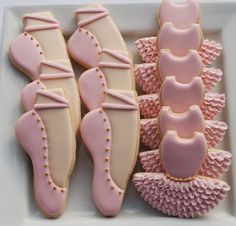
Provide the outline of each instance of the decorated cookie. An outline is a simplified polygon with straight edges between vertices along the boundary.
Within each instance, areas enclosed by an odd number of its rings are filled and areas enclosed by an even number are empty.
[[[200,12],[199,5],[197,0],[187,0],[186,3],[180,4],[176,4],[171,0],[163,0],[159,9],[158,16],[159,25],[161,26],[167,22],[173,22],[175,27],[180,29],[184,29],[188,27],[192,24],[199,23]]]
[[[69,109],[69,104],[62,89],[49,89],[47,90],[38,90],[36,93],[36,102],[31,109],[22,115],[17,122],[16,127],[16,136],[19,142],[32,161],[34,173],[34,182],[35,196],[38,203],[43,212],[49,217],[58,217],[62,212],[65,206],[68,190],[69,177],[72,171],[74,165],[76,144],[75,139],[75,135],[72,126]]]
[[[209,120],[213,120],[218,113],[221,112],[225,105],[225,94],[212,93],[208,92],[210,93],[205,93],[203,101],[201,103],[201,108],[205,119]],[[161,99],[159,93],[158,94],[154,94],[144,95],[139,96],[139,106],[141,115],[145,118],[150,118],[157,117],[159,113],[161,106]],[[199,99],[198,99],[200,104],[200,97],[201,93],[199,92],[202,90],[198,90]],[[180,104],[183,106],[184,102]],[[175,97],[178,98],[179,96]],[[191,92],[190,89],[189,92]],[[186,109],[187,111],[187,106]]]
[[[132,172],[136,159],[138,146],[139,128],[139,115],[135,92],[129,91],[119,91],[107,90],[105,100],[101,105],[101,107],[91,111],[83,118],[81,126],[81,136],[93,158],[94,165],[93,186],[93,197],[97,207],[105,216],[113,216],[117,214],[121,207],[128,180]]]
[[[51,218],[55,218],[61,215],[65,206],[69,188],[68,189],[69,181],[74,165],[76,153],[76,134],[78,130],[80,122],[80,102],[77,84],[68,54],[63,36],[60,30],[58,21],[54,19],[51,13],[47,12],[39,12],[23,16],[24,22],[24,33],[15,38],[11,44],[10,49],[10,57],[14,65],[30,78],[32,82],[25,86],[21,95],[21,102],[26,113],[21,116],[16,125],[16,136],[22,147],[29,156],[33,164],[34,176],[34,185],[36,201],[45,215]]]
[[[218,145],[223,138],[228,127],[226,123],[221,121],[213,120],[204,120],[204,122],[201,121],[203,116],[199,111],[199,106],[192,106],[185,112],[180,114],[172,112],[169,106],[165,106],[167,107],[162,107],[160,112],[157,118],[141,119],[140,126],[140,136],[142,143],[148,147],[153,149],[158,148],[162,136],[168,129],[173,130],[178,130],[182,137],[191,137],[194,129],[198,132],[204,132],[209,147],[214,148]],[[180,125],[186,125],[184,126]]]
[[[135,66],[135,74],[138,84],[149,94],[138,97],[141,114],[145,119],[141,119],[140,134],[142,143],[152,150],[140,152],[140,161],[146,173],[136,173],[133,178],[134,185],[143,197],[151,206],[167,215],[190,218],[205,214],[218,205],[219,201],[225,197],[230,188],[227,183],[216,178],[227,172],[231,163],[231,154],[227,151],[214,149],[223,138],[227,127],[226,122],[213,121],[216,115],[221,111],[225,104],[225,95],[208,92],[221,80],[222,70],[207,67],[220,53],[221,45],[217,43],[203,40],[201,28],[199,24],[199,6],[196,0],[190,0],[183,4],[176,4],[169,0],[163,0],[159,12],[160,31],[156,37],[140,39],[135,44],[140,55],[146,63]]]
[[[71,117],[73,123],[73,127],[77,130],[79,126],[80,118],[80,103],[77,86],[74,73],[68,56],[64,39],[62,34],[59,28],[59,24],[57,20],[55,20],[50,12],[41,12],[39,13],[27,14],[23,16],[24,22],[24,33],[15,38],[11,44],[10,49],[10,57],[14,65],[18,68],[33,81],[35,82],[24,89],[22,96],[23,105],[25,110],[28,111],[34,102],[36,94],[35,91],[42,88],[61,88],[65,90],[66,96],[69,100]],[[27,93],[28,90],[30,94]]]
[[[191,49],[194,50],[199,51],[202,44],[202,37],[201,28],[199,24],[192,24],[189,28],[183,29],[179,29],[174,27],[172,23],[165,23],[160,29],[159,31],[157,43],[157,47],[159,51],[163,49],[168,49],[176,56],[185,56]]]
[[[162,82],[167,76],[171,76],[174,72],[177,82],[188,83],[196,76],[200,76],[205,87],[206,91],[210,91],[217,83],[221,81],[222,73],[223,72],[219,69],[204,67],[198,53],[194,50],[190,50],[186,56],[182,57],[177,57],[172,54],[169,50],[161,50],[158,60],[157,65],[154,63],[136,64],[134,68],[136,80],[139,85],[142,89],[148,93],[154,93],[159,91]]]
[[[78,28],[68,41],[68,49],[70,54],[75,61],[83,65],[89,69],[82,74],[78,80],[81,98],[89,111],[82,120],[81,127],[81,137],[92,157],[94,168],[92,187],[94,201],[99,211],[105,216],[113,216],[117,215],[122,205],[129,178],[133,170],[137,157],[139,142],[140,123],[139,118],[139,110],[135,88],[132,58],[120,33],[110,17],[108,10],[98,4],[94,4],[77,10],[76,15],[78,22]]]
[[[77,10],[76,11],[76,15],[78,22],[78,28],[68,41],[68,49],[70,54],[74,60],[83,65],[89,68],[98,66],[98,63],[101,59],[101,53],[104,48],[112,50],[121,51],[127,51],[126,45],[118,29],[112,20],[107,9],[103,8],[100,4],[93,4]]]
[[[159,53],[159,49],[157,47],[157,41],[158,43],[157,37],[145,37],[147,38],[143,38],[136,41],[135,44],[137,51],[142,59],[145,63],[152,63],[157,61]],[[199,50],[199,54],[202,60],[203,64],[207,66],[209,65],[221,54],[222,46],[221,44],[214,41],[211,41],[207,39],[204,39],[202,43]],[[168,26],[172,26],[174,25],[170,25]]]
[[[83,73],[80,77],[78,81],[80,92],[80,94],[88,109],[91,110],[100,107],[103,101],[104,103],[105,97],[104,93],[106,89],[121,90],[134,90],[134,79],[132,67],[132,63],[127,52],[121,52],[105,49],[103,49],[101,61],[98,63],[98,67],[89,69]]]

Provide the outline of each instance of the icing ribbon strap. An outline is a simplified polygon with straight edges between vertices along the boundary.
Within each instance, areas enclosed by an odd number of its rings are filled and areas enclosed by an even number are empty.
[[[102,8],[83,8],[85,9],[80,9],[76,10],[75,14],[77,15],[78,14],[82,14],[86,13],[91,14],[96,14],[94,15],[89,18],[82,20],[78,22],[78,27],[81,27],[89,24],[106,16],[109,14],[107,10],[108,9]]]
[[[120,61],[120,63],[108,62],[103,62],[103,61],[98,63],[98,66],[101,67],[117,68],[126,69],[130,69],[131,67],[131,62],[129,58],[116,51],[108,49],[107,50],[106,48],[101,51],[104,53],[105,53],[119,61]]]
[[[44,73],[40,74],[39,79],[42,80],[58,79],[65,78],[69,78],[74,77],[74,74],[71,68],[65,66],[61,64],[49,61],[43,61],[41,64],[45,66],[47,66],[61,71],[61,73],[59,72],[55,73],[45,74]]]
[[[45,16],[33,14],[27,14],[23,16],[23,18],[24,20],[29,19],[38,20],[43,22],[47,22],[48,24],[35,25],[27,26],[24,29],[25,32],[37,31],[42,30],[46,30],[59,28],[59,24],[57,20],[53,18],[50,18]]]
[[[51,104],[35,104],[34,107],[35,110],[41,110],[48,109],[63,108],[67,108],[69,107],[68,104],[57,103],[53,103]]]
[[[122,94],[112,90],[109,89],[105,92],[109,95],[115,98],[120,100],[121,101],[125,103],[123,104],[106,103],[102,103],[102,108],[105,109],[125,110],[136,110],[138,109],[138,105],[137,105],[136,101],[135,101],[129,97],[126,96]]]
[[[67,104],[68,106],[68,100],[63,97],[49,91],[45,90],[41,90],[43,89],[39,90],[38,89],[37,94],[38,94],[42,96],[44,96],[50,98],[50,99],[60,103]]]
[[[69,106],[69,104],[67,100],[63,97],[49,91],[45,90],[38,90],[37,93],[37,95],[40,95],[49,98],[57,103],[45,103],[35,104],[34,107],[35,110],[51,109],[54,108],[68,108]]]

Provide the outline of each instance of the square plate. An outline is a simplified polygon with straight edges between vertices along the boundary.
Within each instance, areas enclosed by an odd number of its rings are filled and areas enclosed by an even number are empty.
[[[57,220],[45,219],[39,210],[34,199],[32,181],[32,166],[28,158],[18,145],[14,133],[15,122],[22,113],[20,102],[20,92],[28,82],[22,74],[12,66],[8,58],[8,49],[11,42],[16,36],[22,32],[22,14],[46,10],[51,11],[59,21],[66,38],[70,36],[76,28],[76,23],[73,12],[82,5],[19,6],[5,7],[4,16],[2,48],[0,59],[0,123],[1,127],[0,134],[0,225],[17,226],[30,226],[65,225],[69,226],[80,225],[134,225],[166,225],[170,223],[177,225],[198,225],[202,224],[215,225],[236,225],[236,162],[236,140],[232,138],[236,131],[236,103],[235,74],[236,44],[235,40],[236,32],[236,2],[218,1],[210,1],[201,3],[201,20],[205,38],[212,39],[223,42],[224,50],[220,58],[215,62],[215,66],[224,70],[223,80],[217,88],[217,92],[226,92],[227,98],[227,106],[219,118],[229,123],[229,129],[220,148],[233,151],[233,161],[230,171],[224,179],[231,185],[231,190],[227,198],[214,210],[204,217],[189,220],[167,217],[157,212],[144,202],[131,183],[129,185],[127,195],[122,210],[116,218],[104,218],[99,214],[94,205],[91,195],[92,165],[83,145],[78,140],[78,157],[74,172],[72,176],[68,204],[63,215]],[[135,63],[141,62],[134,48],[133,41],[139,38],[156,35],[158,29],[155,17],[157,8],[161,1],[143,1],[143,3],[120,3],[104,4],[119,28],[134,56]],[[73,64],[77,77],[84,69],[78,65]],[[138,163],[135,172],[142,171]]]

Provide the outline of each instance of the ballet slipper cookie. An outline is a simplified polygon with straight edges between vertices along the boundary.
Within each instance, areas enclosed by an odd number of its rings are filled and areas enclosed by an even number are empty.
[[[36,95],[36,91],[40,89],[61,88],[65,91],[65,95],[69,102],[72,122],[73,127],[77,130],[79,126],[80,118],[80,101],[74,73],[68,56],[64,39],[59,27],[59,23],[53,17],[51,13],[47,12],[38,12],[40,13],[27,14],[23,16],[24,22],[24,33],[15,38],[11,44],[9,54],[14,65],[18,68],[34,82],[25,87],[22,93],[22,98],[21,98],[25,111],[30,110],[35,103]]]
[[[115,51],[107,49],[102,49],[101,60],[96,68],[92,68],[84,72],[80,77],[78,81],[79,86],[80,94],[88,109],[91,110],[95,109],[101,106],[105,99],[105,89],[120,90],[134,90],[134,81],[133,74],[132,63],[128,56],[127,52],[123,52]]]
[[[16,127],[16,136],[19,142],[25,151],[29,156],[33,164],[34,180],[34,190],[37,203],[45,215],[51,218],[55,218],[61,215],[65,206],[68,193],[68,188],[69,180],[74,164],[75,159],[76,141],[71,122],[69,110],[69,104],[62,89],[49,89],[47,90],[38,90],[36,96],[36,102],[32,109],[22,115],[17,122]]]
[[[127,47],[118,29],[112,20],[107,9],[98,4],[92,4],[76,11],[76,17],[78,21],[78,28],[68,41],[68,49],[70,54],[74,60],[83,65],[89,68],[97,67],[101,57],[101,53],[102,49],[107,49],[128,52]]]
[[[78,88],[75,80],[75,76],[73,71],[70,65],[70,60],[64,61],[50,61],[42,60],[40,68],[41,68],[41,72],[38,79],[32,82],[25,86],[22,92],[21,97],[21,101],[25,111],[31,110],[35,102],[37,90],[41,89],[45,89],[62,88],[64,91],[67,99],[68,99],[70,107],[70,111],[73,128],[77,131],[80,121],[80,111],[79,107],[80,105],[80,101],[78,95]]]
[[[132,91],[121,91],[107,90],[105,99],[100,108],[93,110],[86,114],[81,123],[81,135],[84,142],[92,156],[94,164],[93,185],[93,196],[95,204],[101,213],[106,216],[114,216],[119,212],[124,198],[128,180],[135,164],[138,151],[139,135],[139,117],[138,106],[136,102],[136,93]]]

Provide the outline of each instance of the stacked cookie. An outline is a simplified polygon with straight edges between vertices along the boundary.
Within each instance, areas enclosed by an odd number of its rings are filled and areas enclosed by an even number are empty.
[[[93,182],[93,196],[96,206],[103,215],[108,216],[113,216],[117,214],[121,207],[127,185],[128,180],[135,164],[138,151],[139,135],[139,115],[136,91],[135,92],[132,58],[128,51],[127,47],[118,29],[112,20],[107,9],[98,4],[94,4],[77,10],[76,15],[78,22],[78,28],[68,41],[68,50],[74,60],[88,68],[80,77],[78,83],[81,97],[89,111],[84,117],[81,124],[81,135],[84,142],[92,156],[94,165]]]
[[[203,41],[201,28],[199,24],[199,6],[197,0],[192,0],[183,5],[177,5],[168,0],[164,0],[160,8],[159,17],[160,30],[157,37],[137,41],[138,51],[146,61],[153,60],[152,64],[146,64],[136,67],[138,81],[146,91],[156,93],[140,96],[140,104],[141,114],[148,119],[141,120],[141,136],[143,143],[150,147],[159,149],[140,153],[141,162],[148,173],[138,173],[134,175],[134,183],[144,199],[155,208],[170,216],[187,217],[193,217],[204,214],[217,205],[224,197],[229,189],[229,185],[223,181],[214,179],[228,170],[231,156],[229,152],[213,149],[223,137],[227,126],[224,122],[212,121],[224,106],[225,100],[224,95],[209,93],[208,91],[220,80],[221,73],[220,69],[206,68],[219,54],[220,45],[214,42]],[[156,40],[156,47],[150,51],[152,40]],[[146,51],[148,45],[149,51]]]
[[[26,75],[32,82],[27,85],[22,91],[21,100],[25,112],[19,119],[16,125],[16,136],[19,142],[32,161],[34,173],[34,183],[35,197],[42,211],[49,217],[58,217],[63,211],[68,193],[69,179],[74,166],[76,150],[76,135],[80,122],[80,102],[79,95],[74,73],[68,56],[64,39],[58,22],[50,12],[37,12],[39,13],[28,14],[23,16],[24,28],[24,32],[13,41],[10,47],[10,57],[14,65]]]

